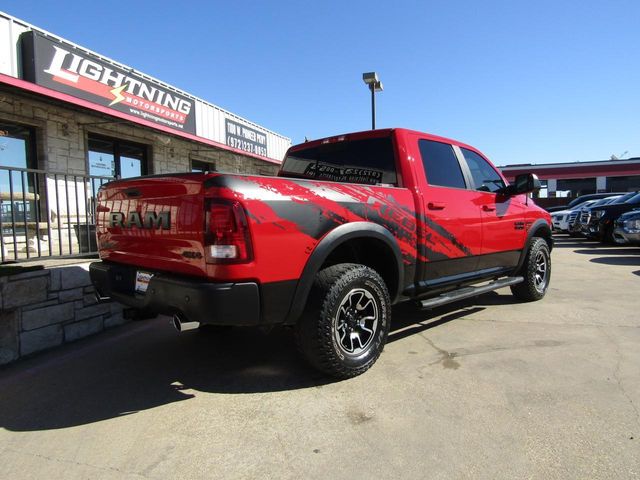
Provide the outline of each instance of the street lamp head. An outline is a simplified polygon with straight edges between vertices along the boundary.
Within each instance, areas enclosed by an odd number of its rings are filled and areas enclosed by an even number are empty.
[[[378,92],[383,91],[383,85],[378,76],[376,72],[368,72],[363,74],[363,79],[364,83],[368,85],[368,86],[371,91]]]
[[[368,85],[372,84],[379,83],[379,79],[377,73],[375,72],[366,72],[368,73],[363,73],[363,79],[364,83]]]

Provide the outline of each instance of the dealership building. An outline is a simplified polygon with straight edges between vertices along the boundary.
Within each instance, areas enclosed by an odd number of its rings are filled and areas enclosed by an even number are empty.
[[[510,165],[499,167],[509,181],[513,181],[517,175],[530,172],[536,174],[541,180],[543,187],[539,196],[550,200],[540,203],[545,206],[564,203],[560,198],[567,197],[576,197],[584,194],[614,192],[627,192],[640,190],[640,158],[620,159],[613,157],[609,160],[600,161],[536,164],[526,164]],[[559,198],[555,202],[550,199]]]
[[[72,255],[95,250],[92,234],[96,191],[101,184],[111,179],[143,175],[191,171],[213,171],[270,175],[276,172],[291,141],[285,137],[132,68],[105,57],[6,14],[0,12],[0,204],[3,212],[0,218],[0,244],[2,261],[54,255]]]

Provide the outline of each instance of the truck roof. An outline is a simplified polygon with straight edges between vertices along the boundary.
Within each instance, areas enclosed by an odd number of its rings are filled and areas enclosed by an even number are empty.
[[[388,128],[384,129],[368,130],[356,132],[340,134],[309,141],[291,146],[290,151],[313,147],[323,144],[349,140],[359,140],[369,138],[377,138],[390,136],[395,132],[401,135],[408,134],[418,134],[432,140],[446,143],[450,143],[455,145],[477,151],[475,147],[453,139],[424,132],[403,128]]]

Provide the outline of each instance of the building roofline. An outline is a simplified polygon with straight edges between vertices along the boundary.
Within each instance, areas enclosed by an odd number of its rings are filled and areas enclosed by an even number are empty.
[[[582,167],[588,168],[596,166],[628,165],[640,164],[640,157],[634,157],[627,159],[597,161],[575,162],[540,164],[515,164],[496,167],[503,171],[506,170],[521,170],[525,169],[529,170],[540,169],[558,169]]]

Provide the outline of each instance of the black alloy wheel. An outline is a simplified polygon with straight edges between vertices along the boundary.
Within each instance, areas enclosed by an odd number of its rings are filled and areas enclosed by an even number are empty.
[[[328,267],[318,273],[308,300],[308,305],[296,328],[296,337],[299,350],[316,369],[338,378],[349,378],[362,374],[374,364],[382,352],[389,330],[391,314],[391,304],[386,284],[377,272],[368,267],[357,264],[346,263]]]

